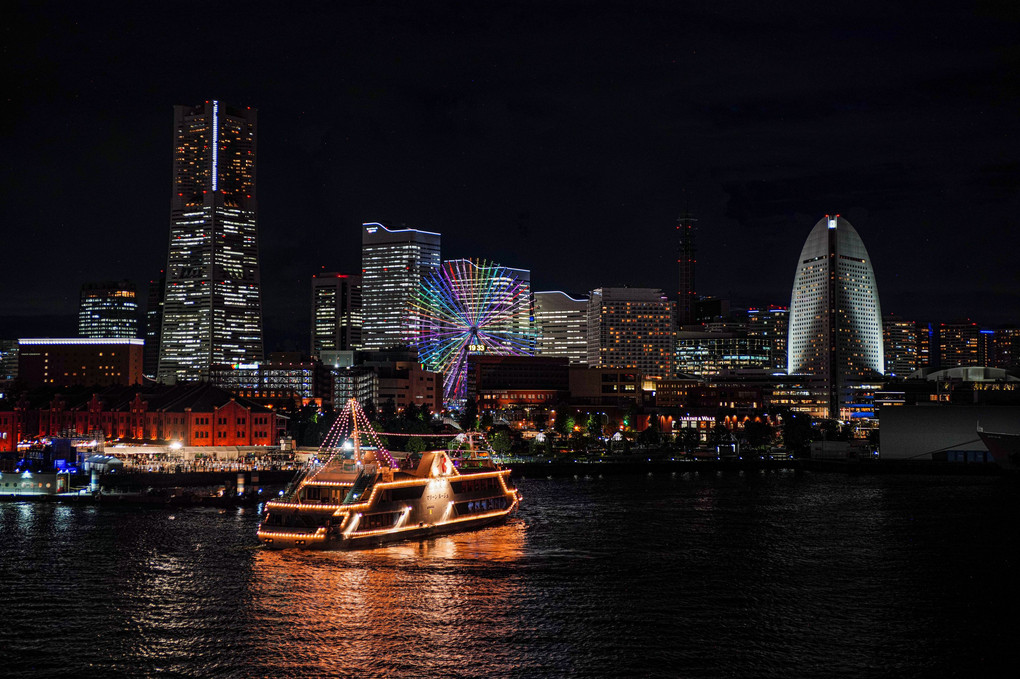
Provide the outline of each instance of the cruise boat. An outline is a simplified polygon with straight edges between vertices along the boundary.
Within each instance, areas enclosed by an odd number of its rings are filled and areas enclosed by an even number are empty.
[[[518,508],[522,497],[509,480],[510,470],[498,464],[490,451],[474,444],[478,437],[465,435],[466,450],[435,450],[397,460],[379,442],[356,402],[350,402],[336,422],[351,421],[350,437],[327,435],[335,444],[320,449],[321,463],[312,463],[280,499],[268,502],[257,533],[261,543],[271,549],[351,549],[373,547],[396,541],[423,539],[442,534],[474,529],[503,522]],[[375,447],[360,444],[365,433],[375,443]]]

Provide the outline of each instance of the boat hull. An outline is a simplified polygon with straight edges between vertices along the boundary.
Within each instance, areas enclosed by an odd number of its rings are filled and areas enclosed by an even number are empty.
[[[1006,433],[979,431],[978,434],[995,461],[1002,469],[1012,471],[1020,470],[1020,433]]]
[[[260,536],[263,545],[269,550],[304,549],[338,551],[376,548],[393,543],[409,541],[420,541],[450,534],[475,530],[498,525],[505,523],[512,512],[506,511],[496,516],[474,517],[462,521],[410,527],[367,535],[325,535],[320,539],[309,539],[310,536]]]

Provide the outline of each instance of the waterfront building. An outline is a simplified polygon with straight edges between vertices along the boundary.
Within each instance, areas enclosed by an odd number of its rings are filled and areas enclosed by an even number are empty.
[[[163,383],[207,379],[212,365],[260,362],[264,358],[258,242],[256,177],[257,117],[254,109],[228,106],[216,101],[207,101],[197,106],[174,106],[174,142],[170,229],[158,376]]]
[[[81,388],[65,393],[44,396],[48,400],[39,404],[39,395],[32,394],[10,407],[0,403],[0,452],[14,451],[18,441],[39,437],[63,437],[98,436],[108,442],[115,440],[162,444],[179,443],[183,446],[267,446],[277,444],[284,421],[268,408],[208,383],[183,383],[171,387],[163,385],[133,386],[110,386],[100,390]]]
[[[155,380],[158,372],[159,355],[163,317],[164,299],[166,280],[165,275],[161,275],[158,279],[154,279],[149,282],[147,307],[145,314],[145,344],[143,366],[143,373],[146,378]]]
[[[332,405],[332,383],[329,369],[316,359],[307,357],[295,352],[275,352],[270,354],[268,360],[259,363],[213,366],[210,372],[211,381],[218,386],[262,404],[281,404],[306,405],[313,404],[320,407]]]
[[[639,371],[623,368],[580,366],[570,366],[568,373],[570,402],[577,405],[602,406],[618,406],[626,408],[632,405],[641,406],[644,402],[645,393],[642,387],[644,380],[643,376]]]
[[[46,386],[67,387],[78,385],[129,385],[141,383],[144,340],[123,338],[74,338],[36,339],[19,339],[18,375],[30,387]]]
[[[467,376],[467,396],[476,399],[479,409],[490,410],[516,406],[527,407],[551,405],[566,397],[569,391],[568,358],[561,356],[509,356],[475,355],[469,358]]]
[[[426,275],[440,266],[440,234],[408,228],[392,229],[379,222],[363,223],[362,238],[362,276],[363,346],[367,349],[383,349],[406,345],[409,337],[416,336],[416,328],[408,328],[408,308],[414,293]]]
[[[648,288],[606,288],[593,289],[589,298],[587,311],[588,325],[587,362],[589,366],[633,370],[649,378],[666,378],[672,374],[674,327],[674,305],[661,290]]]
[[[884,374],[884,365],[880,301],[870,257],[859,235],[848,221],[837,215],[825,217],[813,227],[800,253],[791,297],[788,346],[788,374],[809,377],[822,411],[827,417],[840,418],[841,407],[851,403],[850,389],[855,383],[870,382],[878,375]]]
[[[331,272],[314,274],[312,280],[311,356],[321,358],[323,351],[357,350],[361,348],[362,340],[362,276]]]
[[[918,348],[917,323],[913,321],[907,321],[894,314],[889,314],[883,317],[883,338],[885,373],[888,377],[905,378],[918,369]]]
[[[677,323],[681,327],[695,322],[696,314],[695,308],[697,299],[695,274],[696,262],[695,240],[694,233],[696,220],[685,214],[678,221],[676,227],[678,234],[678,251],[677,255],[678,271],[678,292],[676,314]]]
[[[535,323],[537,336],[536,341],[536,356],[566,357],[572,365],[586,364],[587,360],[587,298],[575,298],[559,291],[534,292]]]
[[[753,338],[760,339],[763,347],[769,358],[769,367],[772,371],[785,373],[787,368],[787,350],[789,319],[789,311],[787,307],[771,306],[767,308],[752,308],[747,311],[747,335],[749,339]]]
[[[968,320],[959,322],[941,323],[937,330],[939,357],[938,368],[943,369],[965,366],[976,366],[980,364],[979,357],[979,345],[980,329],[977,324]]]
[[[80,337],[97,338],[138,338],[138,315],[139,311],[136,285],[128,280],[119,281],[84,283],[81,289],[78,319],[78,333]]]
[[[745,332],[720,332],[681,330],[676,335],[674,365],[675,373],[708,378],[734,373],[750,371],[761,372],[772,372],[772,360],[763,337],[751,335]]]

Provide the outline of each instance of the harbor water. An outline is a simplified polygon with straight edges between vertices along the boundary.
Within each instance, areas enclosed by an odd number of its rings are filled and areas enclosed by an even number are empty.
[[[333,676],[448,677],[744,677],[989,676],[1015,655],[1020,527],[1020,484],[1002,477],[854,476],[781,471],[731,471],[520,479],[523,507],[507,525],[425,541],[349,553],[266,551],[254,539],[259,511],[249,508],[137,508],[21,502],[0,504],[0,581],[4,595],[0,645],[4,675],[22,677],[126,676],[243,677]]]

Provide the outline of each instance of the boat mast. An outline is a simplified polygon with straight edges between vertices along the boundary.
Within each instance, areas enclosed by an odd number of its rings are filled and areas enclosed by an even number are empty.
[[[352,398],[348,402],[348,406],[351,410],[352,420],[352,435],[354,447],[354,458],[357,464],[361,464],[360,441],[360,434],[358,428],[358,416],[357,401]]]

